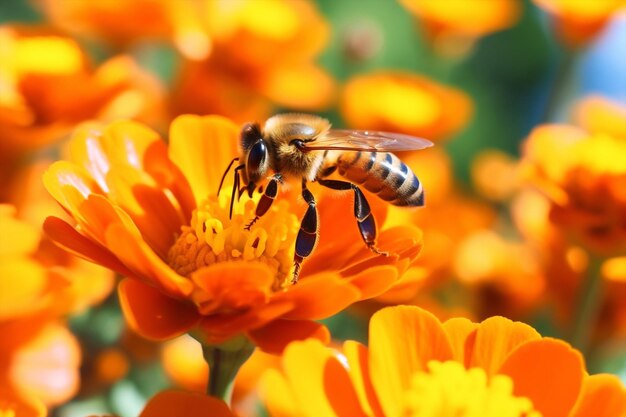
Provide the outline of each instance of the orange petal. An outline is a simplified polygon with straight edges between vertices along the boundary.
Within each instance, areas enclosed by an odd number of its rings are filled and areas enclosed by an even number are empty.
[[[231,160],[238,155],[239,128],[229,120],[220,116],[209,116],[203,117],[192,115],[186,115],[176,118],[172,123],[170,129],[170,141],[169,152],[170,158],[181,170],[191,186],[197,203],[206,199],[208,195],[217,193],[220,180],[225,169]]]
[[[103,192],[91,177],[89,173],[79,166],[67,161],[57,161],[50,166],[43,175],[44,186],[53,197],[57,201],[78,220],[80,220],[78,209],[81,204],[90,194]]]
[[[168,195],[168,191],[161,188],[144,172],[129,166],[116,166],[107,173],[106,179],[109,190],[108,197],[128,214],[135,224],[148,244],[164,259],[168,251],[185,220],[184,216],[177,203]]]
[[[467,352],[469,347],[467,342],[470,335],[478,329],[479,325],[478,323],[474,323],[467,319],[458,317],[450,319],[443,323],[444,329],[450,340],[454,355],[454,359],[468,367],[469,355],[471,358],[471,352]]]
[[[145,338],[156,340],[164,340],[178,336],[188,331],[198,323],[200,318],[194,306],[166,296],[154,288],[135,279],[127,278],[120,282],[118,287],[121,307],[130,326]]]
[[[471,353],[466,350],[467,355],[466,360],[469,359],[469,367],[480,367],[484,369],[488,375],[492,375],[498,370],[509,355],[516,347],[525,342],[538,339],[541,337],[532,327],[520,322],[515,322],[503,317],[492,317],[480,323],[476,331],[475,342]]]
[[[398,277],[398,271],[396,267],[392,265],[378,265],[360,272],[348,279],[351,284],[358,288],[361,294],[360,299],[366,299],[371,298],[383,293],[395,283]]]
[[[330,105],[333,99],[336,86],[335,82],[329,74],[316,66],[306,64],[298,66],[293,65],[283,66],[279,65],[264,73],[264,77],[259,81],[261,90],[271,99],[280,105],[294,109],[315,110],[320,110]]]
[[[283,368],[294,394],[297,403],[307,416],[366,416],[361,408],[347,371],[332,351],[315,339],[302,342],[296,342],[288,346],[283,355]]]
[[[274,282],[274,277],[270,269],[264,264],[260,262],[240,262],[217,263],[200,269],[191,274],[191,279],[201,291],[196,291],[193,295],[194,301],[202,315],[208,315],[222,311],[242,311],[254,308],[266,304],[272,291],[272,286]]]
[[[149,400],[139,417],[169,417],[174,416],[197,417],[237,417],[222,400],[202,394],[198,393],[185,392],[172,390],[167,390],[157,394]]]
[[[118,260],[109,250],[102,246],[83,236],[74,228],[64,221],[58,218],[51,216],[46,219],[43,226],[45,233],[58,245],[69,252],[92,262],[113,270],[125,276],[132,275],[129,269]]]
[[[324,325],[312,321],[300,320],[276,320],[260,328],[248,332],[249,338],[260,348],[267,353],[280,354],[290,342],[295,341],[309,339],[316,339],[325,344],[330,343],[330,335],[329,331]]]
[[[202,331],[207,343],[214,344],[219,344],[241,332],[260,327],[284,315],[293,308],[293,304],[289,300],[285,300],[280,302],[271,302],[265,305],[242,312],[226,312],[203,317],[199,327]]]
[[[191,293],[193,286],[191,281],[179,275],[168,266],[162,259],[157,256],[147,244],[124,227],[117,224],[109,227],[106,233],[106,239],[107,245],[113,252],[127,267],[134,272],[130,275],[144,280],[175,297],[185,298]]]
[[[375,389],[383,409],[386,415],[400,415],[402,411],[403,396],[405,391],[409,389],[412,375],[416,372],[426,370],[426,364],[431,360],[445,361],[453,358],[453,352],[449,340],[440,322],[435,316],[423,309],[411,306],[386,307],[373,315],[370,321],[369,350],[370,354],[370,372]]]
[[[589,376],[584,379],[582,391],[577,404],[574,410],[570,415],[572,417],[601,417],[626,416],[626,391],[623,384],[617,376],[606,374],[598,374]]]
[[[384,415],[374,389],[370,375],[368,358],[368,348],[357,342],[351,340],[344,342],[343,351],[348,364],[347,368],[353,385],[362,408],[368,416],[382,416]]]
[[[527,397],[532,401],[535,408],[542,413],[542,417],[552,417],[567,416],[575,404],[581,390],[585,373],[583,356],[564,342],[556,339],[544,338],[523,343],[508,356],[497,373],[509,375],[514,380],[514,395]]]
[[[154,142],[161,141],[158,133],[139,123],[133,121],[121,120],[110,124],[103,128],[95,124],[86,125],[78,129],[72,138],[69,148],[71,160],[89,172],[102,189],[108,191],[106,176],[113,166],[128,165],[141,169],[143,166],[145,150]]]
[[[289,287],[287,291],[277,293],[273,296],[273,300],[278,301],[289,301],[294,305],[294,309],[288,313],[285,317],[291,320],[319,320],[330,316],[344,309],[351,304],[359,300],[360,294],[357,289],[336,275],[328,273],[307,277],[301,280],[295,285]]]

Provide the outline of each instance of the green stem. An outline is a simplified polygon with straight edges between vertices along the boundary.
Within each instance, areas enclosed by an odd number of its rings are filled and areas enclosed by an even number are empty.
[[[598,314],[603,292],[601,268],[603,263],[601,259],[593,258],[587,270],[587,275],[581,285],[574,318],[572,325],[570,342],[573,346],[577,348],[584,354],[589,346],[591,332],[597,319]]]
[[[230,405],[235,378],[240,368],[252,354],[255,346],[246,339],[242,338],[219,345],[203,345],[203,353],[205,361],[208,363],[210,373],[207,388],[207,394],[221,399]]]

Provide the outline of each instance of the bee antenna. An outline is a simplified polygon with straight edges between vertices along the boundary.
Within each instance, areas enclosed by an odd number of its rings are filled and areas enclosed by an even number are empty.
[[[233,209],[236,193],[239,188],[240,180],[239,171],[244,168],[245,165],[240,165],[235,168],[234,173],[234,183],[232,189],[230,205],[229,212],[229,219],[232,219],[232,215]]]
[[[222,186],[226,176],[230,170],[234,162],[239,160],[238,156],[237,158],[236,156],[229,164],[222,176],[218,189],[217,195],[219,196]]]

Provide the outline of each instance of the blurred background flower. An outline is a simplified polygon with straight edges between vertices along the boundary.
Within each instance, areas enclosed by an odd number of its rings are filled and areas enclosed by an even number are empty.
[[[2,208],[0,314],[0,414],[74,417],[97,414],[158,416],[182,406],[191,414],[208,409],[224,415],[259,416],[293,410],[315,397],[317,408],[335,402],[310,381],[300,384],[311,369],[291,364],[298,352],[310,354],[305,364],[331,363],[337,392],[352,391],[341,407],[382,412],[388,398],[364,404],[373,392],[341,373],[334,351],[310,341],[288,347],[284,358],[255,352],[240,371],[230,412],[223,402],[166,388],[201,392],[211,383],[200,343],[187,336],[164,342],[145,340],[144,335],[162,340],[199,327],[214,342],[242,333],[269,351],[280,352],[289,341],[312,335],[339,349],[343,340],[367,341],[367,320],[383,307],[402,303],[421,307],[438,317],[425,319],[451,339],[453,355],[431,366],[425,361],[415,381],[405,383],[407,411],[418,413],[411,401],[435,395],[423,386],[493,375],[494,371],[460,359],[455,345],[478,328],[512,326],[535,338],[532,327],[488,317],[499,315],[528,323],[543,335],[564,338],[584,354],[587,372],[615,374],[570,379],[579,402],[562,406],[576,417],[600,414],[599,399],[608,392],[624,392],[617,378],[626,379],[626,210],[623,186],[626,165],[626,16],[624,0],[418,0],[339,2],[332,0],[97,0],[17,0],[0,4],[0,202]],[[417,209],[394,208],[372,195],[368,197],[381,232],[379,245],[396,253],[388,258],[371,257],[357,232],[350,199],[312,186],[320,212],[320,245],[304,265],[299,285],[288,284],[293,233],[305,208],[296,187],[282,191],[274,218],[264,219],[263,230],[214,257],[213,246],[193,245],[192,239],[209,239],[207,225],[239,230],[227,214],[228,193],[213,198],[224,169],[236,152],[239,125],[285,111],[313,112],[329,119],[335,127],[391,131],[424,137],[436,143],[432,149],[398,154],[424,184],[426,207]],[[46,230],[69,251],[118,271],[124,278],[118,300],[113,274],[57,247],[40,231],[44,219],[52,214]],[[541,400],[516,389],[507,397],[518,410],[551,412]],[[259,380],[266,369],[283,376],[265,405],[259,400]],[[41,175],[48,169],[47,183],[65,210],[43,191]],[[249,200],[237,216],[250,214],[256,200]],[[488,377],[484,390],[502,382]],[[515,369],[535,366],[529,357]],[[213,274],[197,273],[210,262]],[[73,165],[49,163],[58,159],[75,161]],[[473,353],[488,351],[488,339]],[[458,339],[445,332],[457,325]],[[259,294],[270,303],[255,304]],[[351,354],[344,346],[342,361]]]

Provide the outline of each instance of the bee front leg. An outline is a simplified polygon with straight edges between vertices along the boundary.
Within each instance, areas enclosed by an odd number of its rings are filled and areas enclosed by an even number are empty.
[[[354,205],[354,213],[361,236],[369,249],[378,254],[388,256],[387,252],[380,251],[376,246],[377,229],[374,217],[372,213],[368,202],[359,187],[347,181],[318,179],[318,183],[323,186],[336,190],[353,190],[355,196]]]
[[[246,230],[250,230],[253,225],[257,222],[259,218],[265,214],[270,208],[273,202],[277,195],[278,191],[278,186],[282,181],[282,176],[279,174],[274,174],[270,179],[268,184],[256,207],[255,216],[245,227]]]
[[[307,211],[302,219],[300,229],[296,238],[294,260],[294,269],[292,281],[294,284],[297,282],[301,266],[304,259],[310,255],[316,246],[318,241],[318,215],[316,207],[316,203],[313,195],[306,186],[306,180],[302,181],[302,197],[308,205]]]

